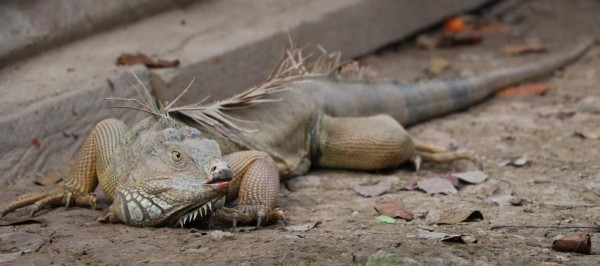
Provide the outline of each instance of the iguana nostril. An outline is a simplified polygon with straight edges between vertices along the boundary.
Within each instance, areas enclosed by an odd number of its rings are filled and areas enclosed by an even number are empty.
[[[209,174],[211,175],[211,179],[208,183],[213,183],[217,182],[226,181],[230,180],[232,177],[232,172],[227,164],[224,160],[217,159],[212,162],[210,167],[209,170]]]

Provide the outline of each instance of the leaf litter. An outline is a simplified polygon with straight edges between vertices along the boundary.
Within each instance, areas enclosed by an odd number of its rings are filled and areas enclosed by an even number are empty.
[[[388,216],[394,218],[401,218],[409,221],[414,219],[413,213],[406,208],[400,199],[395,199],[393,200],[377,203],[374,208],[379,214]]]
[[[483,220],[484,218],[481,212],[477,210],[454,210],[452,211],[447,211],[441,215],[439,220],[433,223],[438,225],[447,224],[456,224],[462,222],[469,222],[474,221]]]
[[[355,186],[354,189],[357,193],[364,197],[372,197],[381,195],[387,192],[391,187],[391,182],[388,180],[382,180],[380,181],[374,185],[363,185]]]

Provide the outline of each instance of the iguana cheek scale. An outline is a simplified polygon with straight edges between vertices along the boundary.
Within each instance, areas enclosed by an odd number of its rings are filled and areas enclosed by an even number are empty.
[[[43,191],[24,195],[3,210],[2,215],[22,207],[33,205],[32,215],[46,205],[70,205],[95,207],[96,199],[92,193],[99,184],[112,203],[103,221],[120,222],[135,226],[183,225],[199,218],[223,219],[235,222],[260,222],[284,219],[283,212],[276,208],[280,180],[305,173],[312,167],[320,167],[362,170],[393,168],[406,161],[413,161],[418,169],[423,161],[442,163],[464,159],[480,164],[476,156],[466,151],[449,151],[444,148],[418,141],[409,136],[403,127],[469,107],[485,99],[502,87],[548,74],[580,58],[595,42],[587,41],[566,52],[552,55],[540,61],[489,72],[474,77],[418,83],[406,83],[375,79],[369,70],[353,62],[341,65],[338,54],[325,54],[311,61],[300,50],[292,48],[264,83],[230,98],[212,103],[173,107],[177,99],[165,107],[158,106],[146,89],[144,101],[125,99],[138,105],[130,108],[150,113],[149,117],[128,130],[123,123],[115,119],[100,121],[76,156],[66,181]],[[237,205],[225,208],[225,202],[238,198]]]

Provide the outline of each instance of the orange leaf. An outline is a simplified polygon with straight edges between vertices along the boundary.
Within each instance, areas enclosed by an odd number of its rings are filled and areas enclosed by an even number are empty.
[[[590,241],[591,236],[589,234],[585,235],[581,234],[577,234],[575,235],[569,236],[553,241],[552,245],[552,249],[559,251],[566,252],[574,252],[584,254],[591,254],[591,239]]]
[[[446,20],[443,26],[443,31],[446,32],[460,32],[464,31],[466,27],[464,19],[459,17],[456,17]]]
[[[513,86],[502,89],[497,95],[505,97],[526,96],[543,95],[550,89],[548,85],[541,83],[532,83],[534,84],[529,84],[517,86]]]

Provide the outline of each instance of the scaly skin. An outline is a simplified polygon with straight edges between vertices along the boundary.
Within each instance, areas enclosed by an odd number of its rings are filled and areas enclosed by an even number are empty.
[[[104,120],[98,124],[75,159],[72,169],[66,182],[41,192],[25,195],[2,211],[2,215],[28,205],[34,205],[33,214],[46,205],[95,206],[94,190],[98,183],[113,203],[103,221],[122,222],[135,226],[158,226],[184,223],[212,214],[210,219],[223,219],[234,222],[268,221],[284,219],[283,212],[276,208],[280,177],[285,178],[304,174],[312,167],[370,170],[393,168],[408,160],[414,161],[418,169],[422,161],[445,162],[464,159],[479,163],[474,154],[463,151],[450,151],[434,145],[417,142],[407,134],[403,127],[431,118],[463,109],[487,98],[499,88],[550,73],[576,60],[592,46],[593,42],[587,42],[567,52],[555,55],[539,62],[513,68],[497,70],[472,78],[439,81],[417,84],[370,80],[364,77],[366,71],[352,64],[337,69],[335,62],[324,61],[306,73],[307,64],[299,66],[295,63],[305,61],[298,52],[276,67],[277,74],[259,87],[220,102],[206,106],[190,106],[172,109],[146,108],[155,115],[143,121],[127,132],[123,124],[115,119]],[[225,201],[239,199],[235,208],[224,207]],[[284,74],[293,62],[297,75]],[[326,75],[315,75],[315,73],[333,73]]]

